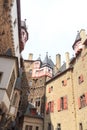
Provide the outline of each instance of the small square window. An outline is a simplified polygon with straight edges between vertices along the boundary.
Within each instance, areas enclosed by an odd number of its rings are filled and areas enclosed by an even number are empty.
[[[82,123],[79,123],[79,130],[83,130],[83,126]]]
[[[86,98],[84,93],[81,97],[80,95],[80,104],[81,108],[85,107],[86,105]]]
[[[36,126],[36,130],[39,130],[39,128],[40,127]]]
[[[51,130],[51,123],[48,123],[48,130]]]
[[[78,78],[78,83],[81,84],[84,80],[82,73]]]
[[[67,84],[67,80],[63,80],[62,82],[62,86],[66,86]]]
[[[29,72],[29,74],[32,74],[32,69],[30,69]]]
[[[26,125],[25,130],[32,130],[33,127],[29,125]]]
[[[40,105],[40,97],[38,98],[36,98],[36,104],[35,102],[36,107],[39,107]]]
[[[51,91],[53,91],[53,86],[51,86]]]
[[[31,88],[32,84],[32,81],[29,81],[29,85]]]
[[[59,122],[57,125],[57,130],[61,130],[61,124]]]

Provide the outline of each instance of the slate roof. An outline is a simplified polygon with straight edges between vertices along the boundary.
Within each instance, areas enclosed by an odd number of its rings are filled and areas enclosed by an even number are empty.
[[[31,114],[30,113],[30,109],[35,107],[34,106],[34,105],[30,103],[29,103],[26,110],[25,115]]]
[[[77,41],[81,39],[80,34],[80,32],[77,32],[77,35],[75,41]]]
[[[30,113],[30,109],[36,109],[32,103],[28,103],[27,110],[26,108],[25,116],[28,116],[34,118],[43,118],[39,113],[39,116],[37,112],[35,115],[33,115]]]
[[[12,51],[10,47],[6,52],[7,57],[8,56],[12,56]]]
[[[60,68],[58,71],[58,72],[62,72],[66,70],[66,63],[64,63]]]
[[[72,47],[73,47],[74,50],[74,45],[77,44],[75,43],[81,40],[80,33],[78,30],[77,35],[75,41]]]
[[[38,56],[37,61],[41,61],[41,58],[39,57]]]
[[[53,60],[52,62],[51,58],[48,58],[48,53],[46,53],[46,56],[43,62],[42,63],[42,67],[47,66],[53,69],[54,65]]]
[[[61,73],[65,71],[66,70],[67,70],[66,66],[66,62],[64,62],[62,66],[59,68],[57,72],[54,76],[58,74],[59,73]],[[70,67],[72,67],[72,63],[75,59],[75,57],[73,57],[70,59],[69,66]]]
[[[41,55],[39,53],[39,56],[36,61],[41,61],[42,63],[41,59]]]

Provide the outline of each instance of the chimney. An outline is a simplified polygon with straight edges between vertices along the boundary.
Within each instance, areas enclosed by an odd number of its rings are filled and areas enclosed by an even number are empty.
[[[69,52],[67,52],[65,53],[66,61],[66,69],[69,68],[69,64],[70,60],[69,56]]]
[[[28,60],[33,60],[33,55],[34,54],[30,53],[29,54]]]
[[[56,65],[57,71],[61,66],[61,56],[62,55],[58,54],[56,56]]]
[[[82,44],[84,44],[84,43],[87,38],[86,31],[83,29],[81,29],[80,34]]]

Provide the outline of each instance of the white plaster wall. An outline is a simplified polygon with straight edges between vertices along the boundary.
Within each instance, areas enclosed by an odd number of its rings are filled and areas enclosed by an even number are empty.
[[[16,63],[14,59],[0,57],[0,72],[4,73],[3,74],[0,82],[0,103],[3,101],[7,107],[8,108],[9,108],[10,102],[10,100],[12,96],[14,89],[15,84],[17,76]],[[11,76],[13,70],[14,68],[15,74],[15,80],[13,86],[12,92],[10,98],[10,99],[9,99],[7,95],[6,90],[8,87],[8,86]],[[2,90],[3,89],[5,90]]]
[[[20,58],[19,45],[19,40],[18,27],[18,23],[17,10],[17,5],[16,0],[14,0],[14,1],[11,12],[12,19],[13,33],[14,41],[15,55],[16,56],[18,57],[19,65],[20,68]],[[16,24],[14,26],[14,22],[16,19]]]
[[[6,92],[3,92],[3,100],[2,100],[5,104],[8,109],[9,109],[10,103],[10,101],[8,97]]]
[[[14,60],[12,60],[5,58],[1,58],[0,56],[0,72],[3,72],[2,79],[1,78],[0,88],[4,88],[7,89],[10,78],[12,70],[13,70]]]
[[[2,101],[3,103],[4,101],[5,106],[6,104],[7,109],[9,109],[10,103],[10,101],[7,95],[5,90],[0,90],[0,105]]]

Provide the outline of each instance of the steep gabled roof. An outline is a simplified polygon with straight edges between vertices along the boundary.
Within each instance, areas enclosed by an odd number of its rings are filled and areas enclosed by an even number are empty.
[[[78,30],[75,41],[72,47],[73,47],[74,50],[74,45],[77,44],[75,43],[81,40],[80,33]]]
[[[58,71],[58,72],[62,72],[66,70],[66,63],[64,63],[60,68]]]
[[[54,65],[53,60],[52,62],[51,58],[48,58],[48,54],[47,52],[44,60],[42,63],[42,67],[47,66],[53,69]]]
[[[49,61],[48,57],[48,53],[46,53],[45,60],[44,58],[43,65],[49,65],[49,63],[48,59]]]
[[[42,63],[41,59],[41,55],[39,55],[39,57],[34,61],[40,61]]]
[[[75,41],[75,42],[81,39],[79,30],[77,33],[77,35]]]
[[[26,108],[25,116],[28,116],[34,118],[42,118],[43,120],[43,118],[40,114],[38,115],[37,111],[35,115],[32,115],[31,111],[33,108],[33,110],[37,110],[36,109],[32,103],[28,103],[27,110]]]

